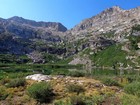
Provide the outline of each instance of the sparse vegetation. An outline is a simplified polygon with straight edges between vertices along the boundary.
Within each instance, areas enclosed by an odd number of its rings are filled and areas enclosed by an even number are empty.
[[[69,92],[74,92],[78,94],[85,91],[83,87],[79,85],[75,84],[70,84],[66,87]]]
[[[70,97],[70,99],[71,105],[86,105],[86,103],[82,96],[78,96],[74,95]]]
[[[110,46],[104,50],[100,52],[97,54],[91,56],[92,60],[95,61],[96,65],[101,66],[101,67],[104,66],[112,67],[115,63],[116,66],[118,66],[117,63],[122,62],[125,64],[126,62],[127,64],[127,60],[125,58],[127,54],[127,53],[121,50],[121,46],[119,45],[114,45]]]
[[[124,94],[120,96],[121,104],[122,105],[139,105],[140,101],[140,99],[137,97],[133,95],[128,94]]]
[[[29,87],[27,91],[28,91],[29,96],[30,96],[38,101],[42,103],[43,102],[48,102],[52,101],[54,95],[53,90],[53,89],[50,83],[42,82],[40,83],[36,83]]]
[[[18,79],[14,79],[10,80],[10,81],[7,85],[7,87],[12,87],[15,88],[13,87],[25,86],[26,82],[27,81],[23,78],[16,78]]]
[[[129,35],[129,40],[131,44],[131,49],[134,50],[138,50],[139,48],[138,49],[138,44],[140,41],[140,36],[135,36],[131,35],[130,37]]]
[[[7,95],[8,97],[8,92],[7,92],[5,87],[1,86],[0,87],[0,100],[2,100],[6,99]]]
[[[129,93],[130,94],[135,95],[139,97],[140,97],[140,87],[139,89],[140,85],[140,82],[133,82],[129,84],[124,87],[125,92]]]

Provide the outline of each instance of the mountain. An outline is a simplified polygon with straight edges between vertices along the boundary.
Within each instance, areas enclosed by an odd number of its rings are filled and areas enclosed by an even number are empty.
[[[7,19],[0,19],[0,23],[1,29],[0,27],[1,32],[0,30],[1,33],[8,32],[16,35],[17,36],[25,38],[36,38],[34,37],[40,38],[38,37],[46,38],[51,35],[54,36],[58,36],[63,32],[67,31],[67,28],[60,23],[52,22],[38,22],[30,20],[24,19],[25,18],[14,16],[16,17],[14,17]]]
[[[114,6],[105,10],[99,14],[90,18],[84,20],[80,23],[70,30],[69,29],[66,33],[65,38],[69,44],[67,45],[71,46],[70,45],[74,47],[78,50],[76,56],[74,56],[72,62],[71,60],[70,64],[81,64],[82,60],[80,59],[84,59],[83,63],[85,61],[85,57],[90,59],[91,61],[92,59],[92,65],[96,66],[100,66],[113,67],[114,65],[119,67],[121,65],[127,69],[130,68],[139,68],[139,64],[140,64],[139,60],[140,52],[140,7],[134,8],[135,9],[125,10],[123,9],[118,6]]]
[[[54,22],[37,22],[32,20],[24,19],[25,18],[15,16],[8,19],[4,19],[0,18],[0,53],[3,54],[27,55],[28,55],[28,57],[32,59],[37,60],[37,62],[45,62],[42,59],[46,58],[53,58],[52,63],[56,59],[65,59],[72,57],[76,55],[81,56],[85,55],[94,56],[94,54],[98,54],[104,51],[109,52],[111,51],[106,50],[108,47],[116,45],[121,47],[115,47],[119,49],[119,51],[116,50],[117,53],[122,51],[122,50],[126,52],[124,53],[128,53],[128,51],[132,50],[132,46],[136,50],[139,46],[139,42],[140,41],[135,39],[139,39],[140,34],[139,30],[140,18],[140,7],[128,10],[125,10],[117,6],[112,7],[105,10],[99,14],[90,18],[84,20],[80,23],[71,29],[69,30],[64,26],[60,23]],[[132,38],[132,36],[138,36],[138,38]],[[129,55],[125,55],[124,57],[128,56]],[[119,54],[124,54],[123,52]],[[118,61],[114,61],[112,62],[116,62]]]
[[[13,17],[8,19],[9,22],[18,24],[23,25],[27,26],[25,25],[31,26],[37,28],[41,27],[42,28],[46,29],[46,31],[49,27],[50,29],[50,30],[63,32],[67,31],[67,28],[60,23],[52,22],[37,22],[32,20],[28,20],[21,17],[15,16]]]
[[[50,43],[57,43],[61,42],[61,36],[66,30],[67,32],[67,28],[60,23],[52,22],[38,22],[30,20],[24,19],[25,18],[14,16],[16,17],[14,17],[7,19],[0,19],[0,51],[1,53],[5,53],[20,54],[25,54],[29,53],[34,50],[35,50],[35,48],[31,48],[31,45],[33,45],[37,43],[43,43],[44,41],[44,44]],[[48,44],[50,45],[52,44]]]
[[[105,10],[99,14],[88,19],[83,20],[80,24],[77,25],[68,32],[70,37],[77,37],[72,39],[79,39],[80,37],[88,35],[89,33],[95,36],[95,35],[99,35],[107,33],[113,33],[114,35],[115,36],[111,36],[113,40],[118,41],[122,41],[125,33],[128,34],[131,30],[131,28],[137,24],[140,24],[140,7],[134,8],[135,9],[125,10],[123,9],[118,6],[114,6],[111,8],[109,8]]]

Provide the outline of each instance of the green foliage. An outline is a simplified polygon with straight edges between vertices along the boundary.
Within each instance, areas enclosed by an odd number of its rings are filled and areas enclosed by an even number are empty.
[[[31,86],[27,89],[29,96],[35,99],[40,102],[47,102],[47,103],[51,101],[52,100],[54,95],[53,90],[53,89],[50,83],[42,82],[38,83],[36,83]]]
[[[140,25],[134,25],[136,26],[132,27],[132,30],[140,31]]]
[[[70,97],[70,99],[71,105],[86,105],[85,101],[82,96],[78,96],[74,95]]]
[[[68,99],[60,100],[55,101],[54,104],[55,105],[101,105],[103,101],[104,103],[105,100],[105,96],[101,95],[88,96],[80,95],[71,95]]]
[[[5,100],[7,98],[8,94],[8,92],[6,92],[6,88],[1,86],[0,89],[0,100]]]
[[[23,78],[16,78],[18,79],[14,79],[10,81],[7,85],[7,87],[14,87],[25,86],[26,82],[27,81]]]
[[[126,92],[130,94],[135,95],[139,97],[140,97],[140,82],[133,82],[129,84],[124,87],[125,92]]]
[[[105,99],[105,96],[101,95],[95,95],[91,97],[91,99],[94,103],[98,104],[102,103]]]
[[[101,78],[103,75],[107,76],[105,75],[112,76],[116,76],[114,75],[119,74],[119,70],[115,71],[115,70],[104,69],[106,70],[102,69],[96,69],[92,70],[92,76],[96,77],[94,76],[101,76],[97,78]]]
[[[58,55],[45,53],[43,54],[45,61],[45,62],[49,63],[47,62],[52,63],[59,61],[60,59],[56,56]]]
[[[139,105],[140,103],[140,99],[137,97],[133,95],[127,94],[125,94],[120,97],[121,105]]]
[[[17,57],[15,55],[7,54],[0,54],[0,62],[3,63],[16,63]]]
[[[126,78],[129,84],[130,83],[137,81],[139,79],[138,76],[134,75],[127,75],[123,78]]]
[[[28,58],[27,55],[21,55],[23,56],[19,56],[16,63],[20,64],[24,64],[32,61],[31,60],[31,59]]]
[[[72,105],[70,101],[68,100],[55,100],[54,105]]]
[[[85,90],[82,86],[75,84],[68,84],[70,85],[66,85],[68,86],[66,87],[69,92],[76,92],[78,94],[85,91]]]
[[[131,44],[131,48],[134,50],[138,50],[139,49],[137,44],[140,42],[140,36],[135,36],[131,35],[130,37],[129,35],[129,40]]]
[[[104,84],[108,86],[119,86],[119,83],[115,80],[114,80],[111,78],[104,78],[103,81]]]
[[[127,60],[125,59],[127,54],[125,54],[127,53],[121,50],[121,45],[113,45],[109,47],[104,50],[103,50],[100,52],[92,56],[91,57],[92,60],[95,61],[97,62],[95,62],[97,66],[110,66],[111,67],[115,64],[116,66],[117,62],[120,62],[127,63]]]

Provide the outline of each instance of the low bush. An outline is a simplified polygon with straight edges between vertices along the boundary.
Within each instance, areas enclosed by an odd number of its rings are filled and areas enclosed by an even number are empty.
[[[22,78],[16,78],[18,79],[14,79],[10,81],[7,85],[7,87],[12,87],[15,88],[13,87],[25,86],[26,82],[26,80]]]
[[[134,82],[132,83],[131,83],[125,86],[124,88],[125,92],[129,93],[130,94],[135,95],[139,97],[140,97],[140,82]]]
[[[82,86],[75,84],[70,84],[66,86],[66,87],[69,92],[76,92],[78,94],[85,91],[85,90]]]
[[[140,98],[130,94],[124,94],[120,96],[121,105],[140,105]]]
[[[53,105],[93,105],[93,103],[87,103],[87,101],[86,99],[85,101],[86,97],[82,95],[78,96],[80,95],[71,95],[71,96],[65,99],[57,100],[55,101]]]
[[[102,80],[105,85],[110,86],[119,86],[119,83],[116,81],[110,78],[105,78]]]
[[[68,100],[63,99],[61,100],[55,100],[53,105],[71,105],[71,104],[70,100],[66,99]]]
[[[135,81],[140,82],[140,77],[137,75],[129,75],[124,77],[127,79],[128,83],[137,82]]]
[[[70,97],[70,99],[71,105],[86,105],[86,103],[83,97],[82,96],[78,96],[74,95]]]
[[[95,95],[91,97],[92,101],[98,105],[99,103],[99,105],[105,100],[105,96],[101,95]]]
[[[6,92],[6,88],[4,87],[0,87],[0,100],[5,100],[7,98],[8,94],[8,92]]]
[[[43,102],[49,103],[53,98],[54,95],[53,90],[53,89],[50,83],[42,82],[38,83],[36,83],[30,86],[27,90],[29,96],[33,98],[42,103]]]

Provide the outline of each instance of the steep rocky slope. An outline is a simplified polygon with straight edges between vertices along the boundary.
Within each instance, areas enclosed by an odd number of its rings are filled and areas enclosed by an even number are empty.
[[[137,24],[140,24],[140,7],[134,8],[135,9],[126,10],[119,8],[121,7],[115,6],[111,8],[109,8],[105,10],[99,14],[88,19],[83,20],[80,24],[76,25],[74,28],[69,31],[68,32],[69,36],[76,40],[81,38],[90,34],[93,36],[98,35],[98,36],[102,34],[109,33],[113,33],[114,36],[110,36],[113,40],[118,41],[122,41],[124,39],[124,35],[129,35],[130,32],[132,27]],[[108,36],[107,37],[108,39]]]
[[[16,16],[8,19],[0,19],[0,27],[1,25],[0,31],[1,33],[8,32],[14,34],[19,37],[26,38],[38,38],[47,39],[47,36],[49,41],[49,36],[58,36],[62,34],[60,33],[67,31],[67,28],[60,23],[52,22],[38,22],[30,20],[29,20],[19,17]]]
[[[52,43],[59,43],[62,41],[61,36],[66,30],[67,32],[67,28],[60,23],[52,22],[38,22],[30,20],[28,20],[20,17],[16,17],[18,16],[7,19],[0,19],[0,44],[0,52],[2,53],[6,52],[16,54],[25,54],[30,52],[36,49],[35,45],[36,46],[38,46],[38,43],[43,43],[49,46],[50,45],[52,45]]]
[[[4,19],[0,18],[0,53],[16,54],[21,55],[28,54],[32,59],[31,55],[35,52],[46,54],[52,54],[51,56],[55,54],[58,58],[62,59],[63,58],[67,58],[74,55],[79,54],[79,52],[83,52],[88,49],[90,51],[88,51],[90,55],[95,54],[107,48],[107,47],[112,45],[121,43],[123,47],[122,49],[124,50],[131,51],[131,48],[127,48],[132,46],[131,45],[126,43],[130,43],[130,37],[128,36],[139,36],[139,30],[134,29],[134,27],[136,28],[140,23],[140,7],[128,10],[125,10],[117,6],[115,6],[105,10],[99,14],[88,19],[83,20],[83,21],[70,30],[66,30],[68,29],[60,23],[52,22],[37,22],[32,20],[28,20],[21,17],[16,16],[8,19]],[[139,45],[138,41],[135,45]]]

